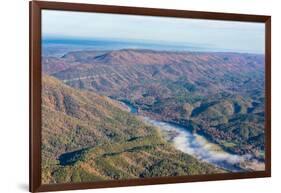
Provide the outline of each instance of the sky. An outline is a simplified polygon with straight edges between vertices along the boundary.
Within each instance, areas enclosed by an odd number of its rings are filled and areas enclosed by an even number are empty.
[[[95,39],[107,39],[152,42],[157,42],[171,44],[193,46],[200,46],[227,50],[231,51],[255,53],[264,53],[265,41],[265,27],[264,23],[245,22],[222,21],[195,19],[189,19],[166,17],[144,16],[139,16],[116,14],[94,13],[66,11],[42,10],[42,35],[43,39],[52,38]]]

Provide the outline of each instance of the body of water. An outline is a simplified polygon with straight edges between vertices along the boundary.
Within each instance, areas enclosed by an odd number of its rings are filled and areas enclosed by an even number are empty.
[[[211,45],[204,45],[191,43],[189,44],[184,44],[165,42],[159,42],[137,41],[116,40],[104,39],[89,39],[91,40],[83,39],[70,39],[49,38],[43,39],[42,46],[43,56],[51,56],[60,57],[69,52],[76,51],[96,50],[101,51],[115,50],[126,49],[145,49],[163,51],[189,51],[212,52],[231,52],[235,50],[223,49],[217,48]]]
[[[223,169],[233,172],[239,172],[256,170],[264,170],[264,163],[252,158],[252,155],[237,155],[229,153],[224,150],[218,145],[207,140],[204,136],[193,133],[185,127],[161,121],[151,119],[150,117],[146,117],[138,115],[145,123],[152,125],[160,129],[163,134],[167,140],[173,144],[175,148],[196,158],[199,160],[209,163]],[[121,102],[122,105],[128,109],[131,113],[136,115],[138,112],[137,108],[127,103]]]

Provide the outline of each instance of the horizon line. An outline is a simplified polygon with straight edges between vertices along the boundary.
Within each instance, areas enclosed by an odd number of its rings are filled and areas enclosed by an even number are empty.
[[[141,44],[142,48],[138,48],[125,46],[118,49],[105,49],[108,50],[119,50],[126,49],[141,50],[164,51],[190,52],[202,52],[233,53],[256,54],[264,55],[266,53],[252,50],[240,50],[228,48],[221,48],[211,44],[204,44],[187,42],[157,41],[158,40],[134,39],[113,38],[97,37],[88,37],[70,36],[48,35],[42,35],[42,44],[58,44],[62,45],[65,44],[71,45],[69,44],[76,45],[83,45],[83,43],[79,43],[78,41],[82,42],[83,41],[88,41],[88,44],[84,46],[95,46],[93,41],[100,41],[117,43],[122,44],[131,44],[136,46]],[[171,49],[159,49],[147,48],[150,46],[167,46]],[[78,42],[66,42],[68,41],[76,41]],[[189,49],[197,49],[195,50],[187,50]],[[181,47],[184,50],[180,50]],[[98,48],[93,50],[99,50]],[[100,50],[105,50],[104,48]],[[172,49],[170,48],[175,47]],[[58,43],[55,42],[58,41]],[[211,50],[214,49],[214,51]]]

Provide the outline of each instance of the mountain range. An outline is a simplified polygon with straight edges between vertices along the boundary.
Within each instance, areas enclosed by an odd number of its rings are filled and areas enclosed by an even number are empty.
[[[141,113],[166,121],[181,124],[205,135],[231,152],[242,154],[249,153],[263,160],[264,141],[264,56],[259,54],[195,52],[174,52],[126,49],[114,51],[85,51],[71,52],[58,59],[60,62],[54,61],[52,72],[48,70],[44,72],[61,80],[65,83],[75,88],[90,90],[118,100],[126,101],[138,108]],[[63,64],[67,62],[67,67],[58,68],[56,67]]]
[[[202,135],[212,142],[217,144],[230,153],[241,155],[248,155],[264,163],[264,55],[240,53],[198,52],[179,52],[132,49],[123,49],[111,51],[78,51],[70,52],[60,57],[43,57],[42,61],[43,79],[42,101],[43,139],[43,181],[55,183],[89,181],[111,179],[121,179],[145,177],[202,174],[215,173],[224,171],[206,163],[200,161],[187,154],[180,152],[164,139],[157,129],[144,123],[124,109],[117,101],[122,101],[136,108],[138,114],[162,121],[180,125],[193,132]]]

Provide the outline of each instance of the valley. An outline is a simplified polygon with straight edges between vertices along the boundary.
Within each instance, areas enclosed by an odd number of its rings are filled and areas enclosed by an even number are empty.
[[[264,163],[257,160],[248,154],[240,156],[238,155],[229,153],[225,151],[218,145],[211,142],[202,135],[196,133],[192,133],[187,127],[182,127],[182,126],[166,122],[154,120],[149,117],[140,116],[141,120],[150,125],[152,125],[160,129],[165,137],[166,140],[172,144],[177,149],[192,156],[201,161],[203,161],[211,164],[230,172],[256,171],[264,170]],[[131,113],[137,114],[137,109],[129,105],[123,104],[128,108]]]
[[[137,178],[164,176],[173,176],[264,170],[264,56],[259,54],[212,52],[185,52],[159,51],[139,49],[122,49],[110,51],[71,51],[60,57],[54,56],[43,57],[42,62],[43,77],[42,100],[43,139],[42,152],[44,162],[42,166],[44,183],[58,183]]]

